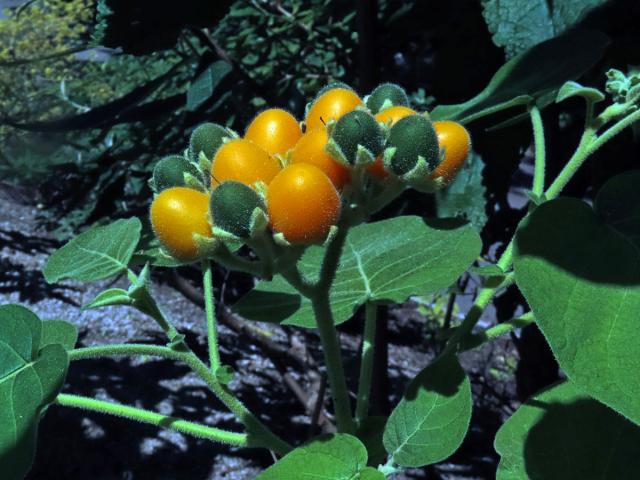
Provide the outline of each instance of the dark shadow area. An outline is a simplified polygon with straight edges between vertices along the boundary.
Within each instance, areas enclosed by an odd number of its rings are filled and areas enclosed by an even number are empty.
[[[604,405],[592,399],[585,398],[572,401],[568,403],[531,401],[530,405],[541,408],[544,412],[539,420],[531,426],[524,443],[524,459],[527,476],[533,480],[574,480],[589,480],[594,479],[613,480],[637,478],[640,474],[640,428]]]
[[[19,292],[19,302],[36,303],[45,299],[54,298],[76,307],[81,307],[78,303],[67,296],[67,292],[72,292],[76,290],[74,287],[65,286],[58,284],[51,284],[47,283],[41,271],[28,269],[23,265],[18,263],[14,263],[8,258],[0,258],[0,293],[8,293]]]

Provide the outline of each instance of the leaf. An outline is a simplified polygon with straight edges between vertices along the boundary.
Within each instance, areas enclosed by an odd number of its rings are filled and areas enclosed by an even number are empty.
[[[38,328],[33,328],[34,320],[41,322],[33,313],[23,307],[15,305],[0,306],[0,427],[0,478],[11,480],[22,479],[27,473],[35,455],[37,425],[44,408],[53,401],[63,385],[69,361],[65,348],[60,343],[48,343],[51,338],[48,328],[40,324]],[[43,344],[38,351],[34,352],[33,346],[39,343]]]
[[[232,69],[228,62],[221,60],[215,62],[205,69],[193,82],[187,93],[187,108],[190,112],[195,110],[212,97],[218,84],[230,73]]]
[[[602,55],[609,41],[607,36],[597,31],[574,31],[541,43],[511,59],[496,72],[487,87],[473,98],[461,104],[437,106],[431,113],[432,120],[453,120],[463,123],[468,123],[474,120],[512,107],[523,106],[537,99],[538,106],[543,107],[554,101],[556,91],[566,82],[576,79],[595,64]]]
[[[42,333],[41,348],[53,344],[60,344],[68,351],[73,349],[77,341],[78,334],[77,329],[73,324],[62,320],[50,320],[42,322]]]
[[[113,288],[101,292],[91,301],[87,304],[83,306],[83,309],[87,309],[98,308],[113,305],[131,305],[133,302],[127,291],[119,288]]]
[[[455,355],[449,355],[438,360],[421,371],[410,384],[401,401],[391,413],[384,431],[383,442],[388,453],[393,456],[393,462],[406,467],[418,467],[438,462],[447,458],[458,449],[468,429],[471,416],[472,402],[470,384]]]
[[[527,300],[540,327],[565,373],[575,386],[621,413],[640,425],[640,343],[638,333],[638,313],[640,309],[640,252],[631,240],[609,225],[586,204],[576,199],[561,198],[543,204],[519,225],[516,236],[514,265],[517,284]]]
[[[566,99],[576,96],[581,96],[588,102],[596,103],[605,99],[604,94],[595,88],[585,87],[578,83],[573,81],[567,81],[560,89],[556,98],[556,103],[562,102]]]
[[[356,478],[356,480],[385,480],[385,475],[381,472],[374,468],[370,467],[365,467]]]
[[[607,479],[611,480],[640,478],[640,429],[607,407],[584,394],[569,381],[555,385],[531,398],[514,413],[500,428],[495,439],[495,449],[501,456],[497,474],[497,480],[544,479],[556,478],[568,480]]]
[[[633,242],[640,249],[640,191],[638,187],[640,183],[640,170],[634,170],[616,176],[609,180],[600,190],[596,198],[594,207],[599,217],[603,219],[606,223]]]
[[[439,217],[461,217],[470,222],[478,231],[482,230],[487,221],[486,209],[486,189],[483,184],[483,177],[484,163],[481,156],[471,151],[465,164],[453,181],[447,188],[440,190],[435,193],[437,213]]]
[[[46,263],[43,272],[47,282],[54,283],[64,279],[72,279],[80,281],[93,281],[103,279],[126,271],[129,262],[140,237],[141,223],[136,217],[125,220],[119,220],[106,226],[94,227],[75,238],[53,253]]]
[[[415,216],[405,216],[357,226],[348,233],[339,268],[330,293],[330,299],[336,325],[349,319],[357,308],[368,300],[395,302],[402,302],[413,294],[426,295],[435,292],[452,284],[478,256],[482,244],[477,233],[471,226],[455,221],[427,221]],[[315,324],[311,303],[306,298],[302,298],[282,277],[276,276],[273,281],[262,281],[234,306],[234,310],[243,317],[254,320],[313,328]],[[325,249],[316,246],[308,249],[298,264],[301,271],[310,278],[317,277]]]
[[[605,3],[607,0],[555,0],[551,4],[546,0],[482,0],[483,14],[489,30],[493,35],[493,42],[500,47],[504,47],[508,58],[564,32],[579,21],[592,9]]]
[[[476,267],[471,267],[470,270],[471,272],[481,276],[490,277],[505,277],[505,271],[496,264],[489,264]]]
[[[319,437],[302,446],[295,449],[286,455],[256,478],[256,480],[281,480],[286,479],[313,480],[352,480],[367,467],[367,453],[363,444],[356,438],[347,434],[334,434]],[[365,479],[376,479],[369,474],[365,473]]]

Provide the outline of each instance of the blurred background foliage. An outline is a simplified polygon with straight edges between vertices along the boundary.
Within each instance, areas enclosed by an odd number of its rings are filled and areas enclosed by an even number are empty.
[[[629,9],[627,1],[559,0],[550,4],[543,0],[421,2],[414,0],[247,0],[224,1],[182,0],[178,6],[172,0],[5,0],[0,28],[0,175],[4,180],[36,187],[43,226],[63,238],[91,223],[109,218],[144,214],[152,194],[146,182],[154,162],[166,154],[181,152],[193,127],[204,121],[216,121],[240,131],[260,109],[270,106],[285,107],[301,118],[307,101],[327,82],[344,80],[364,95],[380,81],[396,81],[407,88],[416,109],[428,110],[438,103],[459,103],[480,91],[505,59],[578,23],[604,30],[620,48],[612,48],[589,79],[596,86],[601,86],[607,66],[632,64],[633,52],[622,53],[635,39],[630,28],[638,5]],[[458,213],[473,205],[468,215],[479,226],[485,225],[485,211],[494,212],[484,236],[490,241],[503,237],[514,216],[505,198],[512,179],[518,180],[518,164],[532,138],[527,122],[486,134],[486,130],[501,119],[473,123],[476,157],[459,188],[447,195],[415,202],[416,193],[408,192],[392,207],[393,211]],[[567,133],[580,122],[571,122],[571,110],[562,127]]]

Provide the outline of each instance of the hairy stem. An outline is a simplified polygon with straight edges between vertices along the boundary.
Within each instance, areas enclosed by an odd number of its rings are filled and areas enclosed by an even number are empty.
[[[69,351],[69,359],[72,361],[97,358],[107,356],[154,356],[179,361],[183,359],[183,353],[174,350],[165,346],[140,344],[117,344],[113,345],[103,345],[90,347],[80,348]]]
[[[377,314],[378,309],[376,304],[368,301],[365,305],[365,323],[363,336],[361,360],[357,399],[355,419],[359,425],[368,415],[370,398],[374,356],[374,345],[376,332]]]
[[[54,402],[61,406],[70,407],[112,415],[173,430],[193,436],[221,443],[237,446],[249,446],[248,436],[243,433],[232,432],[169,416],[143,409],[76,395],[64,394],[59,394]]]
[[[212,268],[210,260],[202,260],[204,297],[206,317],[210,367],[211,371],[214,372],[218,369],[220,362],[218,347],[217,330],[215,314],[215,301],[213,292],[212,277]]]
[[[543,193],[544,188],[546,157],[544,131],[541,114],[539,108],[533,104],[529,111],[533,128],[533,132],[535,149],[535,166],[532,190],[534,194],[539,196]]]

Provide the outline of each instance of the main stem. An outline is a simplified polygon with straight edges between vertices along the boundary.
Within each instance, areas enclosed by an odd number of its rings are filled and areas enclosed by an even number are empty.
[[[215,314],[215,301],[213,292],[212,277],[212,269],[211,262],[206,259],[202,261],[203,279],[204,297],[208,338],[209,358],[211,371],[215,373],[219,366],[220,362],[218,347],[217,330]]]
[[[377,305],[373,302],[367,302],[365,305],[365,323],[363,336],[361,361],[356,409],[356,422],[359,424],[367,417],[369,408],[374,357],[374,345],[376,332],[377,314]]]
[[[329,292],[335,276],[342,250],[348,231],[348,219],[344,218],[341,223],[335,236],[330,242],[327,248],[320,272],[319,279],[315,287],[315,291],[311,298],[319,334],[323,348],[325,362],[334,405],[337,427],[340,432],[355,433],[355,425],[353,420],[340,346],[330,305]]]
[[[81,396],[65,394],[59,394],[55,400],[58,405],[77,408],[112,415],[177,431],[208,440],[236,446],[249,446],[248,436],[243,433],[236,433],[200,424],[142,409]]]

